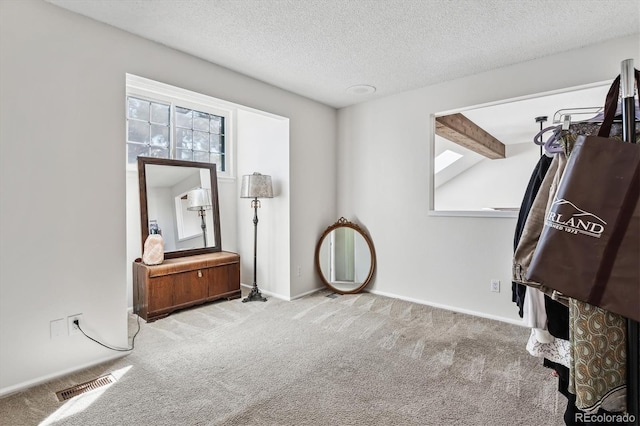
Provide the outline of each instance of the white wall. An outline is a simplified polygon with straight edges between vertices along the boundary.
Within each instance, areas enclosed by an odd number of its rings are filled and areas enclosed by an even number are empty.
[[[274,286],[274,291],[295,296],[321,286],[313,273],[313,254],[318,230],[335,221],[335,169],[336,110],[326,106],[37,0],[0,1],[0,203],[0,395],[5,394],[118,355],[80,336],[50,340],[49,321],[82,312],[86,331],[112,345],[127,346],[127,262],[126,220],[139,220],[126,212],[126,203],[138,203],[132,193],[126,196],[125,149],[125,74],[129,73],[287,117],[291,146],[282,161],[269,160],[267,173],[290,176],[288,210],[289,230],[277,228],[275,235],[289,243],[278,242],[279,256],[287,256],[280,246],[290,245],[291,264],[301,265],[302,274],[293,276],[290,266],[263,264],[266,286],[272,274],[278,281],[285,268],[283,283],[290,279],[288,291]],[[221,217],[224,248],[232,248],[240,222],[228,213]],[[237,200],[237,181],[220,182],[220,196]],[[283,207],[270,207],[283,201],[276,199],[263,202],[264,223],[268,223],[268,214],[282,213]],[[307,188],[314,188],[317,202],[309,202]],[[247,257],[239,239],[237,249]]]
[[[377,292],[510,321],[518,321],[516,306],[511,302],[510,277],[515,218],[434,217],[428,215],[431,186],[430,144],[434,142],[430,116],[438,112],[611,79],[620,72],[620,61],[633,57],[637,68],[640,63],[640,38],[636,35],[432,86],[410,91],[339,110],[338,163],[339,182],[338,205],[340,214],[351,220],[357,220],[368,228],[377,251],[378,269],[371,290]],[[503,291],[494,294],[489,291],[491,279],[500,279]]]
[[[290,271],[290,218],[289,205],[290,195],[289,158],[289,119],[273,117],[254,112],[239,110],[237,116],[237,168],[238,172],[237,187],[239,195],[243,175],[249,175],[255,172],[272,176],[274,199],[259,199],[261,206],[258,210],[256,283],[265,294],[271,294],[288,300],[291,296]],[[254,209],[251,208],[251,199],[237,199],[238,232],[241,251],[241,282],[246,285],[252,285],[253,281]]]

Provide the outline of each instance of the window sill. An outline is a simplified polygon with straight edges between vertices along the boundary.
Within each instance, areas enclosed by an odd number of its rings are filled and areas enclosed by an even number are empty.
[[[518,211],[511,211],[489,210],[466,211],[458,210],[449,211],[439,210],[428,210],[428,216],[441,217],[469,217],[492,218],[517,218],[519,213]]]

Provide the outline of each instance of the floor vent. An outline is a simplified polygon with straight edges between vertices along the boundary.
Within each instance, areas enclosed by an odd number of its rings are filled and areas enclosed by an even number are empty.
[[[56,392],[56,396],[60,402],[68,400],[78,395],[86,393],[104,386],[109,385],[116,382],[116,379],[110,374],[109,374],[81,384],[76,385],[61,391]]]
[[[326,295],[326,297],[334,299],[338,297],[339,295],[335,293],[331,293],[331,294]]]

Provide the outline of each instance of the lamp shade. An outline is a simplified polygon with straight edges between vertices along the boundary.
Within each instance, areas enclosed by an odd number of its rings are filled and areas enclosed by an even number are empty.
[[[192,190],[187,193],[187,210],[193,211],[194,210],[208,210],[212,208],[210,199],[209,190],[205,188],[198,188]]]
[[[240,198],[273,198],[273,194],[271,176],[261,174],[256,172],[250,175],[244,175],[242,179]]]

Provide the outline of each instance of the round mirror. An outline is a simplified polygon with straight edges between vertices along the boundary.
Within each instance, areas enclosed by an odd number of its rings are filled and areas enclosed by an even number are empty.
[[[337,222],[326,229],[317,243],[315,254],[316,269],[326,286],[336,293],[343,294],[351,294],[359,292],[368,285],[374,273],[376,262],[374,246],[366,232],[357,225],[341,217]]]

